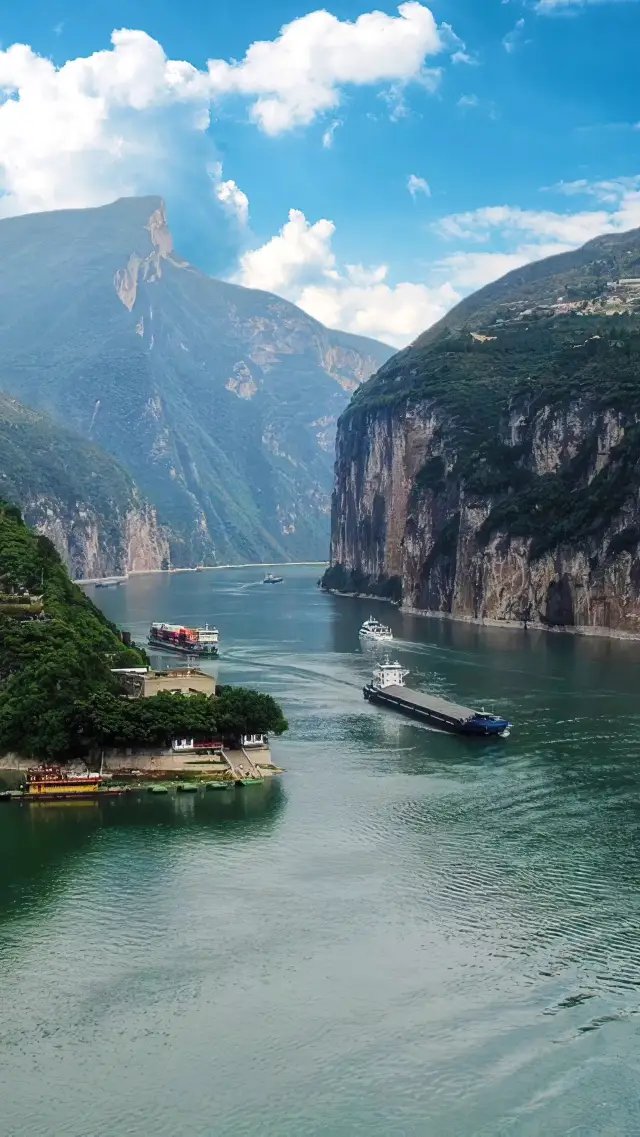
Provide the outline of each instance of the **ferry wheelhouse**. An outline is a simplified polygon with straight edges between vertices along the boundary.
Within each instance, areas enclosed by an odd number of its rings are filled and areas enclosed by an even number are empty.
[[[202,657],[218,655],[219,635],[217,628],[207,625],[197,628],[190,628],[183,625],[155,622],[151,624],[148,640],[149,645],[165,651],[177,652],[182,654]]]

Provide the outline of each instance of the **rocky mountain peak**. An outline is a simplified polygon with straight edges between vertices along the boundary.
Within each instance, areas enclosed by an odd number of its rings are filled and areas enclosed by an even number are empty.
[[[382,343],[326,329],[294,305],[271,294],[213,279],[181,259],[175,251],[163,200],[153,197],[123,199],[96,209],[62,211],[0,221],[0,346],[2,350],[1,387],[25,404],[50,415],[113,455],[126,468],[172,538],[171,558],[175,565],[215,560],[301,560],[325,558],[328,545],[332,455],[326,444],[353,388],[367,379],[393,352]]]

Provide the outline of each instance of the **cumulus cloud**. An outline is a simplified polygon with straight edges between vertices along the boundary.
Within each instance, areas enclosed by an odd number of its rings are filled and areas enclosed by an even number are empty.
[[[397,17],[377,11],[362,14],[354,21],[342,21],[325,10],[314,11],[285,25],[276,40],[252,43],[241,61],[209,60],[208,75],[212,91],[220,95],[236,94],[250,99],[250,116],[267,134],[276,135],[297,126],[308,125],[320,114],[333,110],[339,105],[343,86],[405,83],[430,78],[425,63],[427,57],[440,54],[445,48],[445,41],[429,8],[414,0],[399,5]]]
[[[227,214],[233,218],[240,226],[244,226],[248,223],[249,209],[249,201],[247,196],[232,179],[224,180],[222,163],[213,163],[210,169],[210,173],[213,183],[215,196]]]
[[[243,254],[235,281],[246,286],[273,291],[291,300],[324,324],[358,334],[371,336],[396,346],[403,346],[444,314],[461,297],[448,282],[432,285],[406,281],[394,285],[388,282],[388,266],[338,265],[332,246],[335,229],[333,222],[324,218],[311,224],[301,211],[291,210],[287,221],[278,234],[262,246]]]
[[[60,67],[21,43],[0,51],[0,214],[97,205],[123,195],[164,190],[171,175],[179,176],[187,164],[185,156],[198,149],[202,177],[212,154],[202,157],[212,104],[235,97],[248,102],[250,116],[262,131],[274,135],[308,124],[339,105],[343,90],[350,86],[383,86],[399,116],[406,87],[411,81],[433,90],[440,70],[427,67],[426,60],[453,47],[455,42],[441,33],[429,8],[414,0],[408,0],[393,16],[377,11],[362,14],[354,21],[343,21],[323,10],[314,11],[285,25],[274,40],[253,43],[239,62],[211,59],[203,70],[186,61],[168,59],[161,45],[144,31],[121,29],[112,33],[110,49],[70,60]],[[244,207],[238,189],[228,182],[218,188],[220,203],[241,217]],[[325,131],[325,146],[332,140],[335,124]]]
[[[164,167],[173,149],[190,137],[201,137],[209,124],[209,100],[203,86],[203,76],[188,63],[168,60],[159,44],[144,32],[124,30],[112,33],[112,49],[69,61],[60,68],[19,43],[0,53],[0,214],[97,205],[123,195],[149,191],[156,179],[165,185]]]
[[[546,210],[526,210],[516,206],[491,206],[446,216],[431,227],[440,237],[457,243],[457,249],[432,261],[421,280],[391,282],[388,264],[367,266],[339,263],[333,248],[335,225],[325,218],[311,224],[302,212],[293,209],[281,231],[263,245],[242,255],[235,282],[281,294],[327,325],[380,339],[400,348],[440,318],[466,294],[527,263],[570,250],[603,233],[618,232],[640,225],[640,177],[619,178],[593,183],[561,183],[572,187],[568,193],[593,191],[602,197],[616,193],[612,208],[563,213]]]
[[[420,193],[427,197],[431,197],[431,190],[427,180],[421,177],[411,173],[407,181],[407,188],[414,201]]]
[[[303,212],[291,208],[286,222],[279,233],[259,248],[245,252],[241,258],[236,280],[249,287],[271,291],[287,296],[294,290],[299,290],[305,282],[317,274],[327,277],[336,275],[335,260],[331,245],[335,229],[333,222],[323,218],[310,225]]]

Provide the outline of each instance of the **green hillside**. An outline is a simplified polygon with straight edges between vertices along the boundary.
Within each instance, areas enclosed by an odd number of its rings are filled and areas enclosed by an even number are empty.
[[[474,330],[494,324],[496,320],[517,318],[529,309],[538,309],[565,301],[570,304],[581,302],[587,307],[600,299],[618,300],[612,307],[626,308],[628,299],[625,287],[621,290],[610,287],[620,281],[640,277],[640,228],[623,233],[606,235],[593,239],[578,249],[528,264],[485,286],[466,298],[416,340],[414,346],[419,349],[437,340],[446,329],[452,332],[465,328]]]
[[[84,553],[83,546],[88,526],[95,526],[104,563],[113,571],[126,567],[126,551],[123,544],[123,530],[128,512],[140,508],[141,499],[130,474],[102,448],[81,438],[46,415],[33,411],[0,392],[0,498],[20,506],[28,523],[34,527],[47,528],[56,522],[66,534],[72,572],[83,576]]]
[[[466,330],[456,333],[443,329],[437,341],[417,343],[393,359],[373,381],[357,392],[344,419],[358,438],[368,414],[386,408],[437,405],[445,417],[438,447],[444,457],[432,457],[415,479],[414,494],[431,490],[443,495],[448,484],[464,484],[467,497],[490,498],[494,504],[482,532],[487,539],[498,527],[514,535],[533,537],[533,557],[561,543],[579,541],[603,531],[625,503],[640,487],[640,429],[634,424],[640,415],[640,315],[609,317],[568,315],[484,330],[493,337],[481,343]],[[529,432],[542,408],[562,412],[577,404],[593,416],[606,409],[622,412],[629,425],[622,441],[612,450],[610,459],[595,477],[590,476],[599,444],[595,430],[582,441],[577,453],[562,463],[556,472],[540,476],[531,469]],[[504,427],[510,415],[520,413],[520,444],[506,443]]]
[[[219,560],[310,559],[326,555],[335,421],[346,405],[351,391],[391,355],[391,350],[376,342],[329,331],[291,304],[272,295],[211,279],[182,260],[174,251],[160,198],[124,199],[106,207],[21,216],[0,221],[0,386],[14,397],[101,446],[125,468],[172,533],[174,565]]]
[[[0,755],[12,752],[40,759],[65,760],[93,755],[101,746],[167,744],[175,735],[211,736],[219,724],[231,732],[282,731],[287,725],[278,706],[268,697],[239,689],[227,691],[217,700],[202,696],[160,695],[150,700],[128,700],[122,693],[110,668],[143,665],[147,659],[143,651],[123,645],[116,629],[71,580],[50,540],[33,533],[24,523],[16,507],[0,501]]]

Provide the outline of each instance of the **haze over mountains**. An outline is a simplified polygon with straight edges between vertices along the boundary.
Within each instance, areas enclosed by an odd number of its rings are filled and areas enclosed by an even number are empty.
[[[104,449],[130,476],[124,479],[147,517],[156,514],[171,545],[172,563],[314,559],[326,556],[336,420],[354,392],[393,352],[378,342],[328,330],[286,300],[209,278],[175,253],[161,198],[122,199],[102,208],[33,214],[0,221],[0,388],[25,406],[51,416],[46,429],[55,434],[55,423]],[[102,565],[108,572],[131,563],[130,533],[105,552]],[[148,534],[147,561],[158,560],[167,543],[156,532]],[[37,483],[24,467],[22,485]],[[73,567],[78,570],[84,557],[78,552]],[[13,497],[22,492],[14,478]]]

